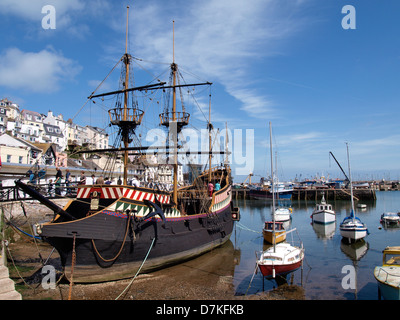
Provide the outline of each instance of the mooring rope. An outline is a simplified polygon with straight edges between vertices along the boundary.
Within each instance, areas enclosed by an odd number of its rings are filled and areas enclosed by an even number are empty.
[[[76,260],[75,244],[76,242],[76,233],[73,233],[73,247],[71,260],[71,276],[69,290],[68,300],[71,300],[72,291],[73,281],[73,277],[74,267]]]
[[[236,222],[236,225],[241,229],[252,232],[260,234],[262,234],[262,232],[256,231],[249,228],[245,226],[239,222]]]
[[[251,279],[247,289],[245,295],[246,296],[251,285],[255,275],[257,271],[258,265],[257,263],[256,263],[254,271]]]
[[[129,229],[131,217],[129,212],[127,212],[127,219],[128,219],[124,237],[123,241],[118,253],[117,252],[116,256],[110,259],[106,259],[102,257],[97,248],[95,244],[94,239],[91,240],[92,242],[93,247],[99,258],[105,262],[111,262],[117,259],[121,253],[126,241],[126,239]]]
[[[8,241],[6,240],[5,239],[4,243],[8,253],[8,255],[10,258],[12,262],[13,266],[17,273],[20,278],[28,288],[35,290],[34,288],[27,283],[20,273],[19,270],[16,265],[10,250],[8,245]]]
[[[133,278],[127,286],[121,293],[120,295],[115,298],[115,300],[118,300],[128,289],[132,284],[133,282],[136,278],[141,270],[149,255],[154,243],[156,238],[154,237],[147,253],[141,265]]]

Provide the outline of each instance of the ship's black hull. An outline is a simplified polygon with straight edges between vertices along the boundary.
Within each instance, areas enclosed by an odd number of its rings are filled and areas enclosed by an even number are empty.
[[[151,218],[141,222],[128,215],[123,214],[115,215],[111,212],[103,211],[80,220],[61,223],[44,226],[42,232],[46,235],[44,239],[56,248],[60,255],[67,279],[71,277],[72,254],[74,238],[75,236],[75,257],[73,275],[74,282],[97,282],[108,281],[132,277],[137,271],[147,255],[147,259],[142,268],[142,272],[154,270],[187,260],[204,253],[228,241],[232,232],[233,224],[231,206],[228,205],[217,212],[176,218],[166,219],[165,223],[159,218]]]

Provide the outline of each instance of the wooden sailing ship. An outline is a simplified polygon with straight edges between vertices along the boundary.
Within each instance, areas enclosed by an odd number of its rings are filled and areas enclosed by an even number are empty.
[[[178,188],[177,177],[177,159],[179,144],[178,135],[181,129],[189,123],[189,114],[184,111],[177,111],[176,92],[182,85],[177,84],[178,65],[173,61],[171,68],[172,85],[161,82],[139,87],[129,88],[129,68],[132,58],[126,49],[121,61],[123,62],[125,79],[123,90],[96,95],[92,94],[89,99],[115,94],[123,94],[123,106],[109,110],[111,124],[117,126],[124,148],[124,185],[91,185],[79,186],[76,199],[72,200],[62,209],[22,182],[16,181],[17,186],[49,207],[56,214],[52,221],[37,226],[37,232],[42,238],[57,249],[67,278],[73,277],[73,282],[92,282],[107,281],[131,277],[142,267],[141,272],[162,268],[200,255],[228,241],[233,230],[234,220],[239,220],[239,212],[231,203],[231,178],[229,165],[211,168],[211,152],[207,152],[209,156],[208,169],[198,176],[191,185]],[[175,130],[173,145],[166,146],[173,159],[173,191],[163,191],[158,188],[138,187],[127,184],[128,151],[135,150],[144,153],[151,148],[145,147],[131,148],[130,143],[137,127],[140,126],[144,112],[135,105],[128,107],[129,95],[136,90],[172,90],[172,109],[160,114],[161,124],[169,130]],[[221,189],[208,196],[206,184],[220,182]],[[210,85],[209,83],[187,85],[187,86]],[[209,121],[208,128],[213,129]]]

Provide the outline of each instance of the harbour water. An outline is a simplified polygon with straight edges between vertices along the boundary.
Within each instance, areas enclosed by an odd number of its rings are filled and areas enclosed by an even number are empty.
[[[377,191],[377,201],[361,202],[367,205],[367,209],[356,209],[357,216],[367,224],[370,233],[363,241],[350,245],[343,242],[338,226],[345,216],[350,214],[351,205],[350,201],[330,201],[337,215],[336,223],[325,227],[321,225],[313,225],[310,217],[316,202],[304,201],[291,201],[293,210],[290,228],[296,228],[296,232],[289,234],[286,240],[301,240],[305,249],[305,258],[302,269],[296,270],[292,275],[287,277],[289,287],[297,286],[305,300],[378,300],[378,287],[373,275],[374,267],[382,263],[382,251],[386,246],[400,245],[400,228],[387,228],[380,223],[380,217],[383,212],[400,212],[400,191],[381,192]],[[233,279],[236,295],[255,294],[263,290],[268,291],[278,286],[274,280],[263,280],[260,273],[256,274],[251,282],[255,270],[256,252],[262,251],[264,246],[261,232],[265,220],[271,220],[271,203],[257,200],[237,200],[235,204],[241,208],[241,220],[237,225],[231,240],[235,248],[240,251],[240,262],[235,266]]]

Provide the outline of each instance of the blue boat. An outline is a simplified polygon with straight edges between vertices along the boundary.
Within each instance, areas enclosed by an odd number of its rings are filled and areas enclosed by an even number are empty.
[[[292,199],[293,187],[291,184],[279,183],[277,183],[275,191],[274,190],[275,199],[282,200],[290,200]],[[272,192],[271,188],[263,186],[258,188],[250,189],[249,194],[250,198],[258,200],[272,199],[273,192]]]

